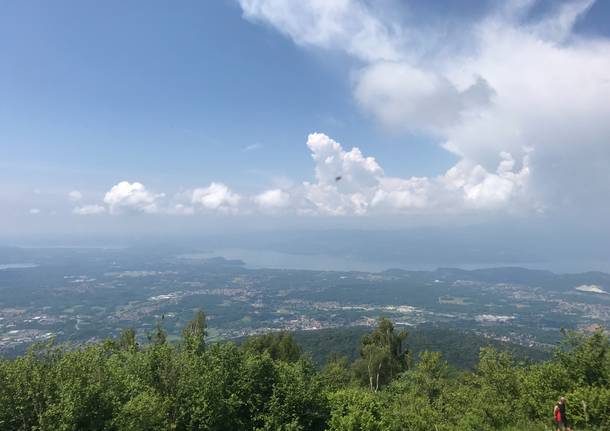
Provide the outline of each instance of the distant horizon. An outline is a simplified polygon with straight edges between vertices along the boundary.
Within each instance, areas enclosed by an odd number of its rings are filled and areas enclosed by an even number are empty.
[[[519,260],[479,262],[473,261],[448,260],[444,262],[434,261],[382,258],[375,256],[342,255],[321,251],[317,253],[298,251],[277,250],[273,248],[266,249],[252,245],[241,247],[230,247],[197,245],[190,243],[171,242],[147,238],[134,241],[119,243],[80,242],[68,243],[31,242],[25,243],[0,241],[0,248],[13,248],[27,250],[124,250],[143,251],[151,246],[159,247],[158,252],[164,253],[163,247],[167,247],[166,254],[173,256],[188,254],[200,255],[202,259],[218,257],[230,260],[241,260],[246,268],[255,269],[283,269],[325,271],[355,271],[380,273],[388,270],[427,271],[431,272],[441,269],[457,269],[469,271],[483,269],[494,269],[509,268],[548,271],[558,275],[567,274],[580,274],[590,272],[602,272],[610,275],[610,261],[589,259],[579,260],[549,260],[527,261]],[[14,262],[3,262],[0,256],[0,265]],[[171,248],[180,249],[173,253]]]

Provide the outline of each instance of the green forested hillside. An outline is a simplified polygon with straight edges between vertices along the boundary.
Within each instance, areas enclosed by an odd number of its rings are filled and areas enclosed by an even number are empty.
[[[161,324],[152,332],[146,345],[137,345],[134,331],[125,331],[120,339],[70,350],[51,346],[39,346],[17,360],[0,360],[0,430],[417,430],[545,430],[551,426],[553,405],[559,396],[567,397],[569,418],[579,430],[610,430],[610,341],[601,330],[590,335],[568,334],[549,361],[526,364],[517,362],[510,353],[489,347],[482,348],[474,371],[449,372],[448,364],[438,352],[422,351],[416,361],[408,347],[409,335],[396,330],[389,320],[381,319],[377,327],[360,339],[355,361],[335,354],[319,371],[290,334],[280,333],[252,338],[240,346],[230,342],[205,345],[205,316],[200,312],[184,329],[181,343],[168,344]]]
[[[449,365],[459,369],[474,370],[479,360],[480,349],[484,347],[493,347],[499,350],[510,351],[516,359],[528,362],[535,362],[550,359],[551,353],[543,348],[531,348],[486,338],[470,332],[461,331],[444,327],[422,325],[409,331],[406,342],[413,358],[417,359],[419,354],[427,350],[440,352]],[[363,335],[371,330],[367,327],[354,327],[325,329],[314,331],[298,331],[293,333],[296,342],[302,347],[303,351],[311,355],[315,363],[320,366],[327,360],[329,355],[336,354],[347,357],[350,361],[356,359],[359,354],[359,344]]]

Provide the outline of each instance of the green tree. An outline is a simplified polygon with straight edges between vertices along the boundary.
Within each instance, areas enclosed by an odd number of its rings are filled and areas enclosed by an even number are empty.
[[[156,323],[155,328],[148,336],[148,340],[152,343],[158,345],[165,344],[167,340],[167,334],[163,326],[164,319],[166,318],[162,314],[161,320]]]
[[[425,395],[431,403],[435,402],[441,395],[445,386],[449,371],[447,362],[443,360],[441,354],[437,352],[431,352],[425,351],[419,354],[419,361],[416,368],[414,376],[419,392]]]
[[[349,362],[347,356],[341,356],[335,353],[331,353],[329,356],[327,361],[321,371],[321,377],[326,389],[330,391],[334,391],[348,386],[351,380],[352,376],[349,366]]]
[[[349,389],[343,389],[329,394],[330,416],[327,429],[330,431],[380,431],[388,429],[383,423],[384,406],[379,396],[369,391],[357,388],[351,388]]]
[[[389,319],[381,317],[378,321],[377,327],[371,333],[364,336],[361,341],[360,353],[360,357],[353,365],[354,372],[357,378],[364,384],[374,391],[387,384],[396,376],[408,368],[409,360],[409,352],[404,343],[408,333],[404,331],[396,334],[393,323]]]
[[[177,429],[192,430],[205,430],[218,431],[232,429],[245,429],[249,419],[244,413],[247,409],[246,405],[248,401],[243,395],[242,389],[244,366],[244,354],[232,343],[212,344],[202,355],[188,351],[182,352],[177,387],[177,399],[178,411],[176,425]]]
[[[119,431],[162,431],[168,429],[167,418],[167,403],[159,395],[152,391],[146,390],[138,394],[123,405],[118,412],[114,420],[114,424]]]
[[[240,368],[240,379],[238,384],[240,397],[244,401],[241,406],[239,415],[243,418],[243,429],[259,430],[263,428],[267,419],[269,405],[269,401],[272,397],[274,385],[277,380],[277,373],[276,364],[267,353],[259,354],[258,353],[246,352],[243,356],[243,362]]]
[[[448,366],[439,353],[433,352],[422,352],[415,368],[403,373],[386,387],[381,394],[384,407],[383,418],[389,429],[417,431],[464,429],[455,426],[453,419],[455,412],[459,406],[451,405],[453,401],[451,395],[453,388],[449,385],[448,376]]]
[[[560,348],[556,350],[555,357],[568,372],[569,376],[573,381],[588,385],[606,386],[610,386],[610,340],[600,327],[592,335],[588,336],[586,334],[575,332],[567,332]]]
[[[206,327],[207,329],[205,312],[198,310],[192,320],[187,323],[182,331],[182,335],[184,340],[185,348],[190,351],[200,354],[205,350],[205,338],[207,334]]]
[[[301,430],[313,431],[325,429],[328,414],[328,410],[321,380],[312,363],[309,359],[301,359],[296,362],[290,363],[282,361],[276,362],[277,376],[268,405],[263,429],[268,431],[275,430]]]
[[[302,355],[302,350],[295,340],[292,334],[288,332],[282,331],[283,332],[270,333],[262,335],[250,337],[246,340],[242,346],[245,351],[260,353],[266,352],[270,355],[272,359],[287,362],[294,362],[299,360]]]
[[[571,385],[571,381],[566,369],[559,363],[555,361],[551,362],[547,362],[530,365],[517,370],[517,376],[520,393],[519,397],[515,400],[514,409],[523,413],[524,416],[533,419],[545,420],[549,418],[553,403],[561,396],[565,395],[569,390]]]
[[[523,417],[523,413],[514,408],[514,404],[520,397],[520,390],[517,370],[512,355],[507,352],[501,352],[491,347],[481,348],[480,359],[473,384],[479,388],[477,401],[485,413],[485,417],[494,428],[505,424],[516,423]]]
[[[592,386],[580,386],[565,394],[570,419],[574,425],[580,428],[596,427],[600,430],[606,430],[610,429],[610,388],[606,387]]]
[[[122,331],[118,343],[119,348],[123,350],[137,350],[138,346],[135,329],[131,328],[127,328]]]
[[[2,430],[27,430],[36,429],[46,411],[49,399],[53,397],[56,391],[53,373],[58,361],[62,358],[64,351],[54,345],[54,341],[52,340],[46,343],[36,344],[27,350],[26,354],[11,361],[1,361],[4,377],[0,389],[2,403],[0,403],[0,422]]]
[[[108,378],[107,357],[110,352],[106,350],[100,345],[94,345],[78,350],[65,352],[52,366],[45,378],[53,383],[53,391],[47,394],[46,405],[44,411],[39,417],[41,429],[68,430],[103,430],[107,428],[112,420],[113,414],[118,404],[119,395],[122,391],[121,387],[113,384],[112,380]]]

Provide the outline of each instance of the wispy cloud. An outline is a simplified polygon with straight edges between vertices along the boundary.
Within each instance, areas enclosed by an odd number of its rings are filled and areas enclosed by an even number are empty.
[[[242,151],[244,152],[248,152],[258,150],[263,148],[263,145],[260,143],[253,143],[255,144],[246,145],[248,146],[244,147]]]
[[[95,204],[91,204],[89,205],[85,205],[77,207],[74,208],[72,212],[77,215],[93,215],[102,214],[106,212],[106,208],[103,206]]]
[[[68,193],[68,197],[70,201],[75,202],[76,202],[80,201],[83,197],[82,193],[80,191],[76,190],[73,190]]]

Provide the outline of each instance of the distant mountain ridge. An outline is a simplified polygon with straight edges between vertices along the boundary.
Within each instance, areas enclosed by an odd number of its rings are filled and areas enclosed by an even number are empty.
[[[432,271],[414,271],[394,268],[381,272],[386,275],[416,275],[420,277],[427,274],[436,280],[456,279],[486,283],[536,284],[541,287],[550,287],[571,289],[581,284],[599,284],[610,287],[610,274],[598,271],[559,274],[548,270],[531,269],[515,266],[517,267],[498,267],[475,269],[470,270],[448,267],[442,267]]]

